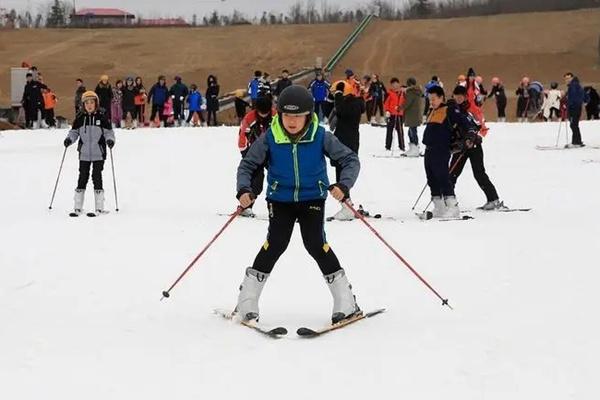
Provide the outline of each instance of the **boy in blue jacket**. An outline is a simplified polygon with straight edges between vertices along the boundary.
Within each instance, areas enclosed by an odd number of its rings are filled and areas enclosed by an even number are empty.
[[[461,216],[449,170],[449,163],[451,155],[451,146],[457,133],[469,132],[469,124],[465,116],[457,107],[455,103],[446,104],[444,90],[439,85],[429,88],[428,94],[431,110],[427,118],[426,127],[423,138],[423,142],[426,146],[424,164],[434,206],[433,217],[454,218]],[[472,137],[469,141],[473,142],[476,138]]]
[[[308,88],[312,93],[315,105],[315,111],[320,121],[325,120],[328,116],[325,110],[324,106],[328,97],[331,85],[327,80],[325,80],[321,72],[317,72],[315,79],[310,83]]]
[[[194,114],[198,114],[198,120],[203,123],[202,109],[203,103],[203,99],[201,93],[199,92],[196,84],[192,84],[190,87],[191,91],[188,96],[187,100],[188,104],[189,114],[186,123],[188,124],[193,120]]]
[[[245,320],[259,320],[259,298],[265,283],[275,264],[287,247],[297,219],[299,223],[305,248],[317,263],[333,296],[332,323],[338,322],[361,313],[353,295],[351,286],[335,254],[327,242],[324,231],[325,200],[329,191],[338,202],[348,198],[350,189],[357,179],[360,167],[358,156],[318,123],[312,94],[303,86],[293,85],[281,91],[277,108],[278,114],[274,116],[270,128],[256,140],[238,167],[237,180],[237,197],[242,208],[251,207],[257,196],[252,190],[252,176],[255,171],[266,166],[268,173],[267,199],[269,214],[268,236],[250,268],[246,269],[245,276],[241,286],[235,313]],[[341,166],[340,178],[336,184],[329,185],[325,155]]]
[[[166,85],[166,78],[162,75],[158,77],[157,83],[153,85],[148,95],[148,104],[152,103],[152,108],[150,120],[154,122],[157,112],[162,126],[166,120],[166,118],[164,115],[164,107],[167,100],[169,96],[169,90]]]

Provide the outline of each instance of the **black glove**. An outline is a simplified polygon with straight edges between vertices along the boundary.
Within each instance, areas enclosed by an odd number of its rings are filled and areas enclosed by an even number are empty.
[[[71,145],[72,143],[71,139],[67,137],[64,141],[64,143],[63,141],[65,147],[67,147]]]
[[[115,143],[112,139],[108,139],[106,142],[106,143],[110,150],[111,149],[113,148]]]
[[[242,189],[237,193],[236,198],[237,199],[239,200],[241,196],[247,193],[250,193],[252,199],[256,199],[256,195],[249,189]]]
[[[339,188],[344,194],[344,197],[342,201],[343,201],[347,200],[350,196],[348,187],[345,185],[340,183],[336,183],[329,186],[328,189],[330,191],[335,187]]]

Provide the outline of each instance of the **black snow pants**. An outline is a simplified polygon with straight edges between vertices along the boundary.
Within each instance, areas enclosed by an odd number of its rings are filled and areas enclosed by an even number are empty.
[[[474,177],[480,187],[485,194],[488,202],[494,201],[500,199],[495,188],[485,170],[484,161],[484,155],[482,145],[478,144],[472,148],[465,151],[462,156],[458,153],[453,155],[450,165],[454,167],[451,173],[451,178],[453,185],[455,185],[459,176],[460,176],[468,159],[470,161],[473,174]]]
[[[253,268],[264,273],[271,273],[275,264],[288,246],[296,221],[299,223],[304,246],[308,252],[317,263],[323,275],[328,275],[339,271],[341,267],[337,257],[327,242],[324,229],[324,218],[325,200],[314,200],[295,203],[268,202],[269,218],[268,238],[260,250],[253,264]]]
[[[403,151],[405,150],[405,146],[403,128],[403,117],[391,115],[388,119],[387,125],[386,138],[385,146],[386,150],[391,150],[393,139],[394,129],[397,133],[398,141],[399,148]]]
[[[439,196],[454,196],[454,186],[451,180],[449,171],[450,149],[439,149],[427,147],[425,154],[424,161],[428,185],[430,189],[432,197]]]
[[[103,159],[98,161],[80,161],[79,170],[79,175],[77,189],[85,190],[89,179],[90,172],[90,168],[93,167],[92,174],[92,178],[94,190],[103,190],[102,172],[104,165]]]

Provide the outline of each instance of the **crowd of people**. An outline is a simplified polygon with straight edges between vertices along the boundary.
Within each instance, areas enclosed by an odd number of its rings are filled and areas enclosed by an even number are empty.
[[[139,126],[163,127],[192,126],[217,126],[220,107],[221,91],[216,75],[207,76],[205,92],[201,92],[197,84],[185,85],[181,76],[175,76],[169,85],[164,75],[159,76],[154,84],[147,90],[141,77],[128,77],[111,82],[108,75],[102,75],[93,89],[100,99],[100,108],[104,109],[113,128],[133,129]],[[409,156],[416,156],[418,140],[416,134],[417,127],[421,124],[418,108],[422,109],[422,120],[426,116],[430,108],[427,91],[434,86],[445,87],[436,75],[421,87],[414,81],[408,81],[404,84],[397,79],[390,80],[387,87],[377,74],[370,74],[359,77],[349,68],[342,81],[349,83],[348,90],[364,101],[366,121],[373,125],[387,127],[386,150],[390,152],[395,132],[398,138],[398,148]],[[551,82],[548,89],[538,81],[533,81],[528,77],[523,77],[515,91],[517,99],[515,117],[520,123],[538,120],[551,121],[567,119],[567,110],[576,108],[578,104],[568,104],[567,99],[576,97],[560,89],[558,82]],[[34,127],[52,128],[57,126],[55,108],[59,99],[54,91],[45,83],[42,75],[34,66],[28,71],[22,99],[26,128],[30,129]],[[256,71],[246,88],[223,94],[234,98],[234,108],[239,124],[244,119],[248,108],[254,109],[258,98],[266,95],[276,102],[282,91],[292,84],[288,70],[284,69],[276,80],[272,80],[267,72]],[[471,112],[479,113],[485,101],[494,97],[497,112],[497,122],[506,122],[507,93],[502,80],[497,77],[492,77],[490,90],[486,90],[483,78],[471,70],[466,74],[457,76],[456,85],[466,86],[470,92],[477,92]],[[331,84],[322,71],[318,70],[307,87],[313,97],[316,112],[320,120],[326,123],[331,120],[334,103],[335,82]],[[580,100],[576,99],[585,109],[587,119],[600,119],[600,96],[593,86],[585,86]],[[74,108],[75,116],[82,110],[81,96],[87,89],[82,79],[75,80]],[[568,88],[580,85],[578,78],[573,76],[573,81],[566,81]],[[407,151],[403,131],[407,127],[409,142]],[[483,130],[487,129],[481,115],[476,115],[483,125]]]

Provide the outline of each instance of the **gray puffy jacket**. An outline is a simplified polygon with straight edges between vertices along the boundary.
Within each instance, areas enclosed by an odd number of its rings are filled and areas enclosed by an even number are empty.
[[[90,114],[83,112],[78,114],[73,124],[73,126],[67,137],[74,143],[79,138],[78,146],[79,158],[82,161],[97,161],[106,159],[106,141],[109,140],[115,141],[115,136],[112,127],[105,114],[99,111]]]

